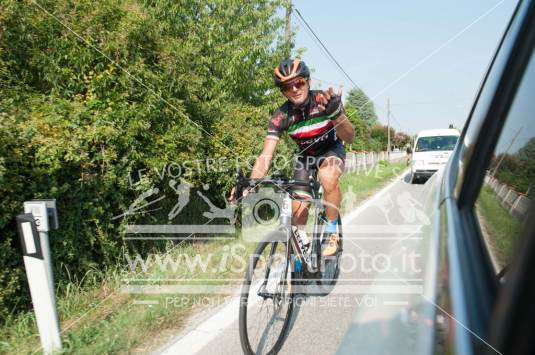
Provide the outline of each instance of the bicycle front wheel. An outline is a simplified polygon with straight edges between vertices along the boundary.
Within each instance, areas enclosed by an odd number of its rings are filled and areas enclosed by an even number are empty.
[[[275,232],[268,235],[258,246],[255,252],[250,258],[243,285],[240,298],[239,321],[240,340],[244,354],[276,354],[280,349],[285,339],[288,330],[293,309],[294,295],[292,288],[292,275],[290,261],[290,251],[288,247],[286,235],[282,232]]]

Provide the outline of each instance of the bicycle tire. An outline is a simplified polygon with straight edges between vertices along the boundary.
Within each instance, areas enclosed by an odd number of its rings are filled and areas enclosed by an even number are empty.
[[[281,231],[269,233],[259,244],[249,261],[241,291],[239,313],[239,331],[242,350],[246,354],[276,354],[283,345],[289,327],[294,305],[295,295],[292,289],[292,274],[290,262],[288,256],[291,255],[285,233]],[[286,275],[290,277],[281,288],[277,287],[275,292],[270,293],[274,298],[262,298],[259,293],[264,283],[262,279],[256,282],[263,284],[257,285],[254,281],[256,267],[263,268],[258,272],[266,274],[268,268],[270,274],[277,266],[272,265],[275,257],[265,259],[269,261],[263,265],[261,256],[265,255],[267,250],[271,255],[275,252],[281,252],[287,256],[283,263],[281,276]],[[267,328],[263,330],[259,339],[253,338],[252,329],[257,333],[262,326],[260,317],[249,318],[250,313],[260,310],[257,314],[263,312],[264,305],[267,309],[271,308],[275,311],[271,320],[276,320],[279,310],[283,315],[283,319],[280,323],[280,329],[274,331],[270,337],[266,335]],[[285,311],[277,308],[281,308],[282,304],[277,305],[276,301],[285,302],[287,306]],[[273,344],[264,349],[266,338],[270,338]],[[257,302],[263,303],[258,307]],[[257,297],[252,298],[255,292]]]

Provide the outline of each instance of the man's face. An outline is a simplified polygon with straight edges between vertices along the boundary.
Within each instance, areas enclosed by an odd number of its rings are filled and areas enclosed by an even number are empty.
[[[282,86],[281,90],[285,97],[295,105],[299,105],[303,104],[306,100],[308,96],[309,88],[309,82],[303,78],[298,77],[286,83]]]

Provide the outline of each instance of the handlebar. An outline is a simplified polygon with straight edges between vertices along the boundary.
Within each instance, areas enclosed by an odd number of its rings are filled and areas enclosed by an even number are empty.
[[[310,187],[313,189],[319,189],[319,183],[314,176],[309,176],[309,180],[297,180],[287,177],[280,173],[276,173],[272,176],[268,176],[260,179],[254,179],[246,178],[243,174],[242,170],[238,167],[236,175],[236,185],[235,196],[236,200],[240,200],[242,197],[243,189],[248,188],[254,188],[260,185],[268,185],[275,186],[281,188],[287,188],[295,186],[299,186]]]

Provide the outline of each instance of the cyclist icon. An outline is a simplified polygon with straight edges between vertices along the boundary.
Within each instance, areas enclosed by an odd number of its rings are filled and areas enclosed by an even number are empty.
[[[146,201],[147,198],[157,194],[161,191],[156,187],[151,187],[146,191],[136,198],[132,204],[131,204],[126,212],[120,215],[112,217],[112,221],[113,220],[129,215],[137,214],[142,212],[136,212],[155,203],[165,198],[165,195],[161,196],[158,198],[150,201]],[[148,212],[147,210],[143,212]]]
[[[397,202],[399,209],[400,213],[407,223],[413,223],[417,221],[425,225],[429,225],[430,221],[427,215],[423,210],[423,206],[420,202],[413,198],[409,192],[404,192],[397,197]]]
[[[175,192],[178,196],[178,200],[171,210],[168,215],[168,219],[171,220],[175,218],[183,209],[189,202],[190,198],[190,191],[193,185],[186,181],[181,178],[181,182],[177,187],[177,181],[173,179],[169,181],[169,185]]]
[[[210,211],[204,212],[203,215],[205,217],[212,220],[217,218],[228,219],[230,224],[234,225],[237,217],[236,214],[237,205],[232,206],[226,198],[224,198],[225,204],[225,208],[220,208],[216,206],[203,194],[199,191],[196,193],[209,205]]]
[[[431,224],[429,219],[424,211],[424,206],[408,192],[403,192],[395,198],[395,204],[391,195],[389,194],[379,200],[375,205],[375,206],[381,210],[386,220],[386,224],[393,225],[390,219],[392,210],[396,208],[404,223],[409,224],[417,222],[426,225]]]

